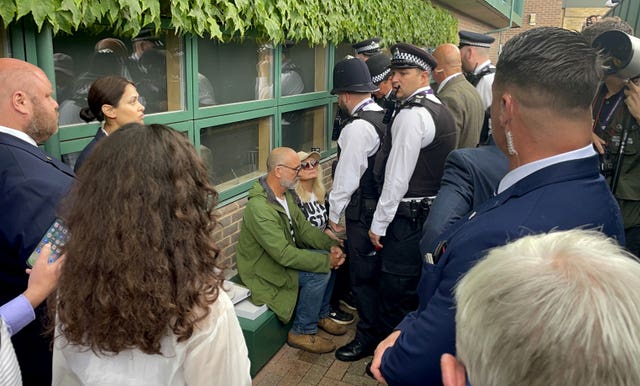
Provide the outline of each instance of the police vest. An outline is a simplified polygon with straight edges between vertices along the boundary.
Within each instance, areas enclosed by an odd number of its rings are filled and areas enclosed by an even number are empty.
[[[362,198],[369,199],[377,199],[379,196],[379,192],[375,181],[373,172],[376,155],[380,150],[373,155],[368,157],[367,162],[368,160],[367,168],[360,179],[359,188]],[[344,121],[342,127],[343,127],[357,119],[363,119],[372,125],[377,133],[381,144],[383,139],[386,125],[382,123],[384,116],[384,111],[364,110],[360,110]],[[338,157],[339,157],[341,150],[338,145]]]
[[[421,149],[416,166],[409,182],[409,187],[404,197],[423,197],[436,195],[439,189],[446,158],[450,151],[456,147],[456,130],[454,118],[446,106],[430,100],[423,94],[416,94],[401,104],[396,115],[403,109],[418,107],[427,109],[433,119],[435,126],[435,135],[433,141],[428,145]],[[374,170],[374,177],[380,191],[383,186],[386,163],[392,147],[392,137],[390,128],[385,134],[380,150],[377,154]]]

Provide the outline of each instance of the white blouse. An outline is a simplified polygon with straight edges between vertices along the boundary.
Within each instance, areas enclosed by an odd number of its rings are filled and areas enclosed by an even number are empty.
[[[86,347],[68,344],[65,338],[57,330],[53,354],[53,385],[73,386],[78,385],[119,385],[152,386],[161,385],[173,386],[184,385],[251,385],[250,366],[247,348],[232,303],[226,293],[221,290],[217,300],[210,307],[210,313],[207,319],[202,322],[187,341],[179,342],[173,334],[164,337],[161,342],[161,350],[164,355],[150,355],[136,349],[125,350],[115,355],[97,355]]]

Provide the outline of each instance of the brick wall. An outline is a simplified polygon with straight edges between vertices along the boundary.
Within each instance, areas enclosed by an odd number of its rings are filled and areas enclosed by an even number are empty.
[[[565,9],[563,20],[563,28],[579,31],[583,28],[584,23],[587,17],[593,15],[605,15],[610,9],[606,7],[601,7],[599,8],[573,8]]]

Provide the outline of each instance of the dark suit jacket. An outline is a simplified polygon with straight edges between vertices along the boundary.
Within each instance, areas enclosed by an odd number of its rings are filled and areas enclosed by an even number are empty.
[[[483,124],[485,111],[483,102],[478,92],[465,78],[461,73],[448,81],[441,90],[437,93],[437,97],[449,108],[455,120],[457,135],[457,143],[456,148],[476,147],[479,141],[481,128]]]
[[[542,169],[524,178],[502,193],[480,205],[475,211],[449,228],[440,239],[448,241],[448,247],[436,264],[423,263],[422,277],[418,289],[420,301],[418,310],[407,315],[397,327],[402,332],[394,346],[386,350],[382,362],[382,373],[390,385],[441,385],[440,358],[443,353],[455,353],[455,306],[453,296],[453,288],[457,282],[487,250],[532,233],[548,232],[553,229],[563,230],[579,227],[591,228],[600,227],[604,233],[615,238],[624,246],[624,231],[619,208],[598,168],[598,156],[588,158],[563,162]]]
[[[26,260],[56,217],[56,209],[60,200],[67,192],[74,181],[74,173],[64,164],[45,153],[41,149],[5,133],[0,133],[0,305],[23,293],[27,286],[28,276],[25,272]],[[46,384],[50,384],[51,370],[51,353],[49,347],[49,340],[41,337],[42,323],[33,322],[11,338],[21,367],[24,384]]]
[[[98,127],[98,130],[96,134],[89,144],[85,147],[77,159],[73,170],[77,173],[81,165],[83,164],[93,151],[94,147],[99,140],[106,136],[102,129]]]
[[[508,172],[509,164],[505,155],[494,145],[453,150],[448,156],[445,163],[444,172],[438,194],[430,209],[429,214],[423,226],[423,234],[420,244],[421,255],[434,249],[436,239],[451,225],[475,208],[493,196],[502,177]]]

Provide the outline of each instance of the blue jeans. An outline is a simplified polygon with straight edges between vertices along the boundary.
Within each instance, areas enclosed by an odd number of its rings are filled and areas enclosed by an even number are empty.
[[[315,334],[317,331],[317,324],[319,320],[328,316],[330,311],[329,304],[335,280],[335,270],[328,273],[318,273],[299,271],[299,291],[292,328],[292,332],[296,334]]]

